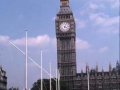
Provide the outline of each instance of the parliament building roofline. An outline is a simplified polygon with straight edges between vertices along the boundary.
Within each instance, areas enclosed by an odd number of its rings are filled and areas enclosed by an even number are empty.
[[[90,90],[120,90],[120,63],[117,62],[116,67],[112,68],[112,66],[110,63],[108,67],[109,69],[108,71],[104,71],[103,67],[101,71],[99,71],[98,66],[96,63],[96,67],[92,69],[90,69],[88,64],[86,64],[86,70],[84,73],[82,69],[81,72],[82,73],[77,73],[77,69],[76,54],[76,25],[74,17],[69,5],[69,0],[60,0],[60,9],[58,13],[56,14],[55,25],[56,31],[57,49],[57,67],[59,70],[60,76],[60,80],[61,80],[66,83],[66,84],[69,88],[69,90],[88,90],[88,79],[89,81]],[[89,80],[88,78],[89,75]]]

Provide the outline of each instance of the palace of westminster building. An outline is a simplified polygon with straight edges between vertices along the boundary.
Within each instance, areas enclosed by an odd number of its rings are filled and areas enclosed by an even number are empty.
[[[102,71],[100,72],[98,71],[98,67],[96,64],[96,68],[91,70],[89,70],[89,68],[86,64],[86,72],[85,74],[82,70],[81,73],[77,73],[76,64],[76,31],[76,27],[74,17],[69,5],[69,0],[60,0],[60,9],[56,16],[55,23],[56,32],[57,46],[57,65],[60,72],[60,77],[62,81],[66,82],[69,88],[69,90],[88,90],[88,74],[89,76],[89,89],[92,90],[120,90],[120,62],[118,62],[117,61],[115,69],[114,67],[113,69],[110,63],[109,67],[109,71],[107,71],[107,72],[102,69]]]

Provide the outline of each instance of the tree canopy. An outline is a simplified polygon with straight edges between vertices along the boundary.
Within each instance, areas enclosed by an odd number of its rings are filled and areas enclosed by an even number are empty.
[[[43,90],[50,90],[50,83],[50,79],[44,79],[42,80],[43,82]],[[34,83],[32,88],[30,89],[33,90],[40,90],[41,88],[41,81],[40,79],[38,80]],[[69,88],[66,84],[65,82],[61,81],[60,82],[60,89],[63,90],[69,90]],[[56,90],[56,81],[53,79],[51,79],[51,83],[52,89],[51,90]]]
[[[19,88],[16,88],[12,87],[7,90],[19,90]]]

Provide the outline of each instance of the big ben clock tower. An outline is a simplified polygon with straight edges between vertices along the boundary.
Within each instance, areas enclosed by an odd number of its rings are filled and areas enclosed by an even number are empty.
[[[69,6],[69,0],[60,0],[60,9],[58,13],[57,14],[55,22],[56,27],[56,31],[57,45],[57,62],[58,68],[60,72],[60,77],[62,81],[66,82],[66,83],[69,87],[70,90],[73,90],[74,88],[74,79],[76,76],[76,44],[75,46],[76,40],[76,36],[75,23],[74,19],[73,14]]]

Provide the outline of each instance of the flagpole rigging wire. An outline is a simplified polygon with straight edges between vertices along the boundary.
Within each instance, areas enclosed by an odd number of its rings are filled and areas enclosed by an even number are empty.
[[[32,58],[28,56],[28,57],[34,64],[40,68],[42,68],[43,71],[50,76],[50,74],[43,68],[35,62]],[[10,41],[8,41],[8,42],[21,52],[21,53],[25,55],[25,52],[24,52],[15,45]],[[56,81],[52,75],[51,78],[52,78]]]
[[[28,70],[27,72],[28,64],[27,66],[28,61],[27,63],[28,59],[27,50],[27,29],[26,31],[26,54],[25,52],[26,58],[26,64],[25,68],[26,66],[25,77],[25,90],[27,90],[27,77],[28,73],[27,75]]]
[[[120,63],[120,0],[119,1],[119,65]]]

